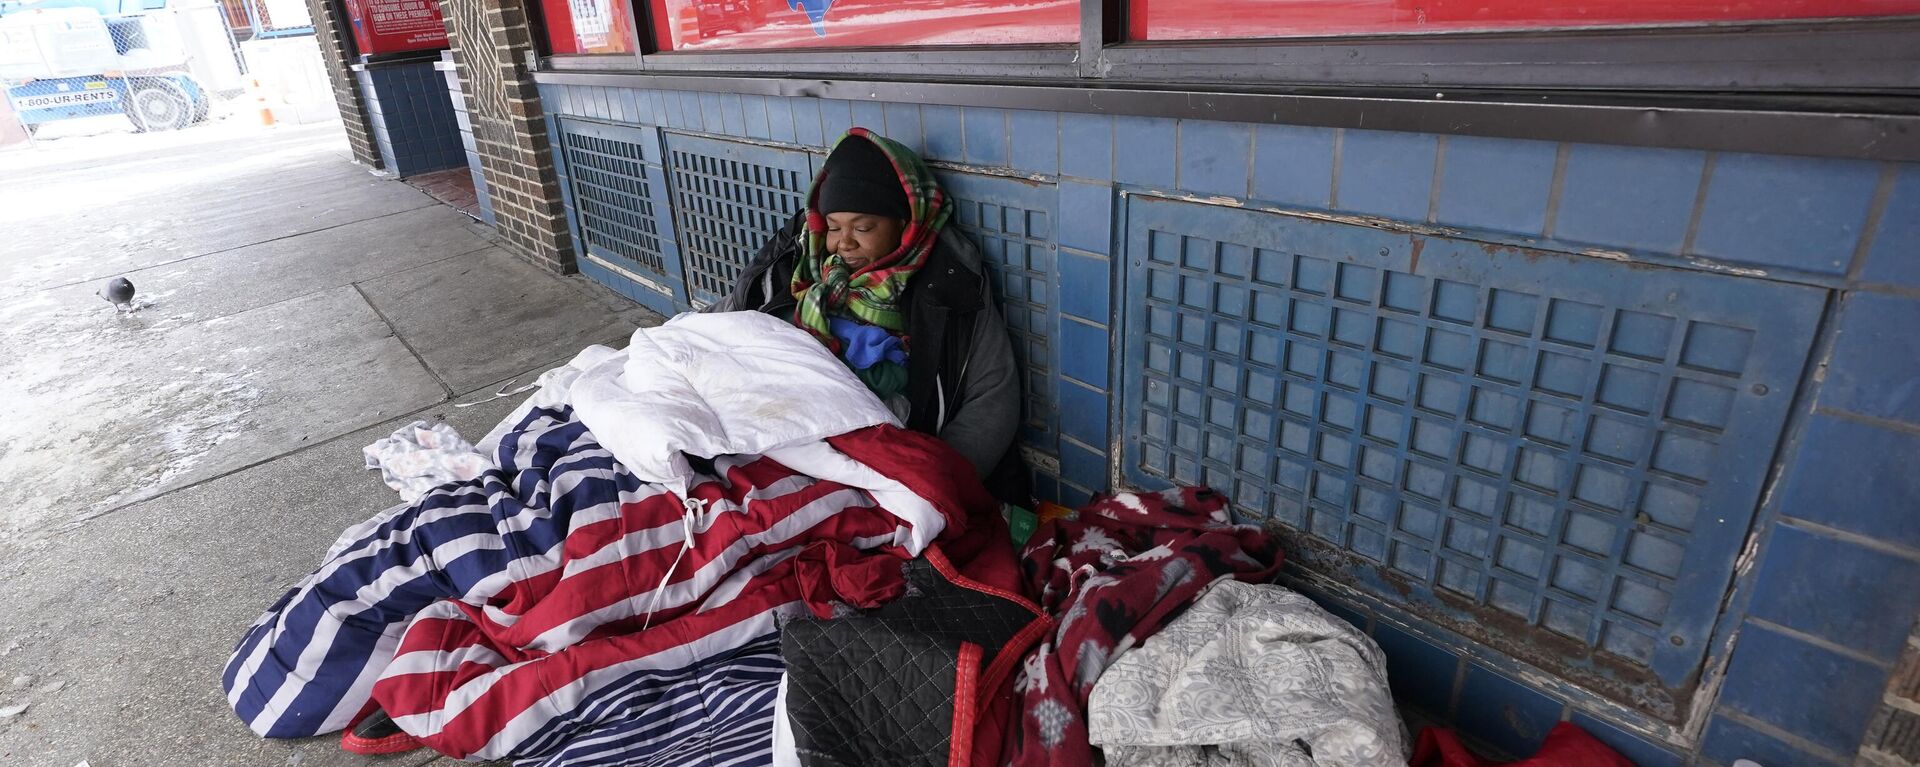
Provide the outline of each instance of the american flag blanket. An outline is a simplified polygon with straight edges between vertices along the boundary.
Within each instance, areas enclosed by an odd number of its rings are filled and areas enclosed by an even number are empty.
[[[317,569],[287,592],[242,636],[222,678],[234,711],[256,732],[267,737],[303,737],[344,729],[378,704],[406,731],[443,753],[462,758],[519,758],[523,765],[744,765],[769,763],[774,699],[779,678],[778,623],[786,616],[829,616],[837,606],[876,607],[903,592],[901,565],[934,533],[960,534],[968,518],[995,514],[995,505],[962,459],[936,439],[883,424],[829,437],[820,447],[859,471],[821,480],[766,456],[730,455],[695,462],[686,497],[639,479],[598,442],[569,406],[527,407],[498,441],[494,468],[469,481],[445,485],[347,531]],[[847,479],[870,472],[877,486],[904,487],[939,513],[946,530],[922,530],[875,499],[892,497]]]

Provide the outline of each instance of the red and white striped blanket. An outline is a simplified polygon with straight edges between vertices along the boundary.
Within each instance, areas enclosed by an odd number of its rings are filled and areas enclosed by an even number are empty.
[[[772,705],[780,671],[776,640],[781,616],[830,614],[836,605],[873,606],[894,598],[903,588],[900,565],[938,535],[958,536],[971,518],[997,511],[965,460],[934,438],[882,424],[768,450],[771,455],[727,455],[687,461],[685,473],[666,482],[644,482],[552,395],[534,402],[488,440],[498,467],[470,481],[447,485],[347,531],[322,565],[288,592],[242,637],[222,679],[234,709],[253,730],[268,737],[301,737],[342,729],[377,704],[409,733],[453,757],[519,757],[531,764],[765,764],[770,743]],[[916,506],[904,512],[876,499]]]

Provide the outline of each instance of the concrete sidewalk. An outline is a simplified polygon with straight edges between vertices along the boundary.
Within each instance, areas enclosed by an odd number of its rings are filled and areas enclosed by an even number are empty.
[[[635,327],[659,319],[583,278],[557,278],[512,258],[465,217],[399,182],[378,178],[349,163],[337,124],[270,131],[166,133],[159,152],[91,151],[80,145],[0,155],[0,401],[0,649],[0,764],[12,766],[425,764],[430,751],[374,760],[341,752],[334,737],[292,742],[257,739],[227,710],[218,675],[239,633],[319,558],[340,530],[399,500],[361,461],[359,448],[411,420],[446,421],[476,440],[519,400],[491,398],[505,380],[529,380],[589,343],[620,345]],[[145,307],[121,316],[93,293],[116,273],[131,278]]]

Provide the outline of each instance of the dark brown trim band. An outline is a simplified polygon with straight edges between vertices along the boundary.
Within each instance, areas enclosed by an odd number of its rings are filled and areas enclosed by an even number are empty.
[[[1882,93],[1920,90],[1920,17],[1593,30],[1574,29],[1475,33],[1445,32],[1385,36],[1165,43],[1122,43],[1124,3],[1113,0],[1081,0],[1078,43],[1049,46],[877,48],[648,53],[637,57],[610,57],[642,71],[751,73],[776,76],[810,75],[894,79],[959,78],[1075,78],[1191,84],[1254,84],[1304,86],[1470,87],[1682,91]]]
[[[1050,46],[962,47],[932,47],[912,49],[859,49],[656,53],[640,57],[640,70],[650,72],[753,73],[804,73],[827,76],[844,75],[871,77],[883,72],[906,75],[982,78],[1065,78],[1077,76],[1078,49],[1071,45]]]
[[[1607,89],[1646,91],[1825,92],[1885,92],[1920,89],[1920,18],[1863,21],[1726,25],[1698,28],[1647,28],[1627,30],[1570,30],[1506,33],[1438,33],[1367,38],[1329,38],[1262,41],[1124,45],[1100,51],[1099,76],[1131,81],[1315,84],[1363,83],[1382,86]]]
[[[536,75],[537,82],[755,94],[1268,123],[1594,143],[1920,162],[1920,98],[1890,95],[1817,97],[1799,95],[1639,94],[1569,91],[1550,92],[1367,88],[1357,89],[1165,86],[1077,80],[988,82],[845,80],[798,77],[756,77],[721,74],[675,74],[542,71]]]

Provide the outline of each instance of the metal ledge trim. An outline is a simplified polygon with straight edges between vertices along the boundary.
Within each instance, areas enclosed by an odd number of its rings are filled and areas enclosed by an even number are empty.
[[[824,79],[811,77],[757,77],[726,74],[548,71],[534,74],[539,83],[642,88],[1127,115],[1644,146],[1912,162],[1920,160],[1920,99],[1909,97],[1835,97],[1632,94],[1554,91],[1424,91],[1418,94],[1402,89],[1266,89],[1061,81],[956,82]]]

